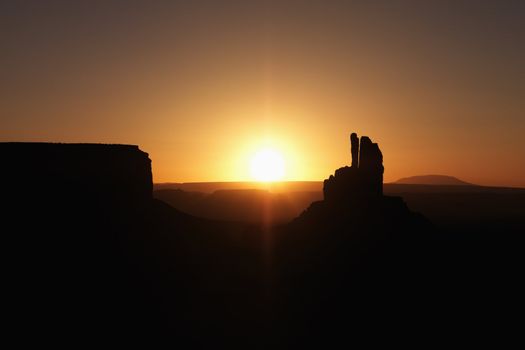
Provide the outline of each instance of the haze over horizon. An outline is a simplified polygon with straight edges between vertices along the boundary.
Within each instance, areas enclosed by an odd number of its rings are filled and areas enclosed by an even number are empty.
[[[427,174],[446,174],[474,184],[525,187],[525,6],[525,1],[393,1],[153,1],[0,1],[0,39],[3,49],[0,58],[0,141],[94,142],[136,144],[152,158],[154,182],[250,181],[250,159],[265,146],[279,151],[285,162],[284,180],[324,180],[338,167],[350,164],[348,133],[355,131],[380,143],[384,158],[386,183],[403,177]]]

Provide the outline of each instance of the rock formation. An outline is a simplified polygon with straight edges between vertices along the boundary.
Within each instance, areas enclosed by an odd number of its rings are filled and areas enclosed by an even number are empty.
[[[372,142],[369,137],[363,136],[360,141],[356,133],[352,133],[350,138],[351,142],[352,166],[350,167],[346,166],[336,170],[335,175],[324,181],[323,190],[325,201],[338,202],[355,199],[370,198],[379,197],[383,195],[383,174],[384,170],[382,162],[382,154],[377,144]]]
[[[350,138],[351,142],[351,146],[352,164],[352,168],[358,168],[359,152],[359,139],[356,133],[352,133]]]
[[[3,167],[0,173],[0,197],[3,204],[2,217],[2,229],[3,245],[10,251],[6,256],[12,278],[6,283],[17,287],[9,300],[16,300],[16,305],[24,305],[14,312],[30,316],[31,324],[26,322],[21,328],[43,336],[56,326],[78,339],[88,337],[83,329],[89,329],[89,336],[123,334],[139,323],[141,318],[151,320],[146,312],[141,311],[142,300],[141,275],[135,268],[143,258],[140,254],[148,237],[155,235],[154,220],[163,221],[158,204],[152,197],[151,160],[137,146],[123,145],[37,143],[0,143]],[[144,322],[140,327],[140,331],[146,328]],[[141,315],[135,318],[132,314]]]
[[[128,145],[82,144],[36,143],[0,143],[0,151],[6,168],[1,172],[0,177],[5,192],[13,191],[19,194],[30,189],[34,193],[46,191],[45,195],[57,198],[74,196],[100,202],[109,202],[118,201],[127,205],[147,202],[152,199],[152,182],[151,161],[146,153],[141,151],[138,146]]]
[[[382,195],[384,193],[382,189],[384,168],[382,163],[383,159],[382,154],[377,143],[373,143],[367,136],[361,137],[359,164],[359,169],[363,183],[372,194]]]

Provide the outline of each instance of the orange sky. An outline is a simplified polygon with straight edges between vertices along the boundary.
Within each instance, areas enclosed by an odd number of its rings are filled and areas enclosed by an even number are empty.
[[[520,1],[477,2],[459,1],[380,1],[374,2],[356,1],[184,1],[107,1],[84,2],[54,1],[1,2],[0,7],[0,41],[3,47],[0,59],[0,141],[103,142],[137,144],[152,157],[155,182],[166,182],[250,180],[250,158],[259,148],[270,146],[282,152],[286,162],[286,180],[321,180],[350,161],[348,137],[353,130],[378,142],[384,155],[385,182],[407,176],[427,174],[449,174],[470,182],[489,185],[525,186],[525,5]]]

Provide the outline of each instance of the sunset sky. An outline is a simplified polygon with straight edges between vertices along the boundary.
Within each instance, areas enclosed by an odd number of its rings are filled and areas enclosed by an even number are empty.
[[[384,156],[385,182],[412,175],[437,174],[453,175],[470,182],[488,185],[525,186],[525,1],[442,0],[438,1],[172,1],[94,0],[86,1],[0,0],[0,141],[94,142],[136,144],[151,155],[155,182],[222,181],[250,180],[250,162],[259,150],[269,148],[281,153],[285,166],[285,180],[323,180],[337,168],[350,163],[349,134],[354,131],[379,143]]]

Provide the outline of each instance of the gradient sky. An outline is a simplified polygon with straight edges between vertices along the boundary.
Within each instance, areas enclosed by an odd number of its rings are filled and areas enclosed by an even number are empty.
[[[281,151],[286,161],[286,180],[322,180],[339,167],[350,163],[348,136],[351,131],[370,136],[383,150],[386,182],[410,175],[439,174],[454,175],[466,181],[489,185],[525,186],[525,1],[446,1],[198,1],[112,1],[0,0],[0,141],[96,142],[137,144],[152,157],[155,182],[250,180],[249,159],[259,148],[269,146]]]

